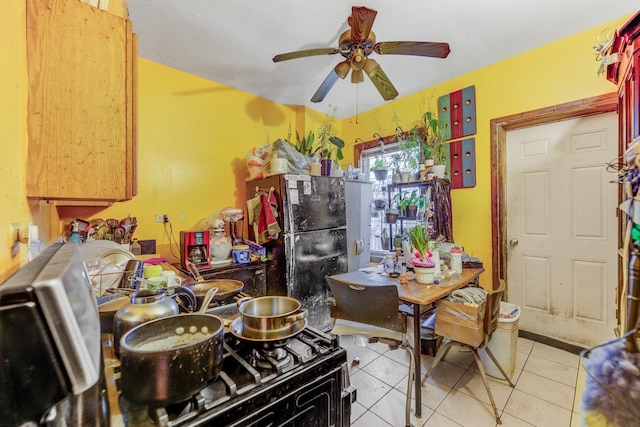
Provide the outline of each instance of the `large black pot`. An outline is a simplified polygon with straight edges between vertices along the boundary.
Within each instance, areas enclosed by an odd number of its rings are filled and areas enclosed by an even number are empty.
[[[222,368],[223,360],[224,324],[220,318],[208,314],[192,313],[172,316],[150,321],[128,331],[121,340],[121,387],[123,395],[127,400],[154,406],[162,406],[183,401],[191,397],[206,386],[209,382],[217,378]]]

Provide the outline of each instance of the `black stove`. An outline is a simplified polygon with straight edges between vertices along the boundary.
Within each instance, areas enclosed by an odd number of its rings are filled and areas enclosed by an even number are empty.
[[[346,351],[340,347],[339,339],[308,326],[283,343],[273,346],[268,343],[257,343],[240,339],[229,332],[228,325],[238,314],[236,304],[227,304],[207,310],[210,314],[217,315],[225,321],[225,335],[223,367],[219,377],[187,401],[161,407],[149,407],[127,401],[121,394],[119,388],[119,362],[113,353],[112,335],[103,334],[103,351],[105,366],[106,395],[109,402],[109,425],[114,426],[285,426],[346,426],[350,424],[351,405],[357,393],[349,380]]]

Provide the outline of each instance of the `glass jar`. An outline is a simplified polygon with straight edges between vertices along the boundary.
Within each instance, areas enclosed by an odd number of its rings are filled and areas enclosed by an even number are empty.
[[[232,246],[231,239],[224,235],[224,230],[216,230],[211,234],[210,241],[210,249],[211,259],[223,260],[228,258],[230,254]]]

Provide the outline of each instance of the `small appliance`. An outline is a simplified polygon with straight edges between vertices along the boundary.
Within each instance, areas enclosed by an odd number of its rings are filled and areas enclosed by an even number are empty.
[[[232,241],[232,245],[243,244],[244,240],[242,234],[242,223],[238,230],[238,222],[243,221],[244,217],[244,213],[242,209],[229,207],[221,210],[220,213],[225,222],[229,223],[229,233]]]
[[[210,261],[210,250],[209,246],[210,242],[210,232],[207,230],[203,231],[180,231],[180,259],[181,265],[185,268],[187,268],[187,260],[193,264],[198,268],[208,268],[211,266]]]

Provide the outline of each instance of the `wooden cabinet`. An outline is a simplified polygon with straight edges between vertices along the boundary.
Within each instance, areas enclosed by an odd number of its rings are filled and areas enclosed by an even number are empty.
[[[617,30],[608,54],[608,59],[615,60],[608,65],[606,71],[608,80],[617,85],[618,103],[619,136],[618,140],[619,152],[624,153],[629,146],[640,141],[640,78],[638,74],[640,70],[640,11],[630,19],[630,20]],[[640,285],[635,278],[637,274],[630,271],[628,262],[624,256],[620,263],[621,278],[619,276],[618,297],[618,318],[620,325],[620,333],[623,334],[634,327],[640,316],[635,302],[640,295]],[[620,235],[625,236],[628,231],[628,225],[627,218],[622,215],[619,228]],[[637,252],[638,243],[632,241],[625,254],[631,255]],[[629,185],[629,191],[635,192],[634,196],[638,195],[635,185]],[[621,199],[630,195],[620,189],[619,194]],[[629,167],[633,167],[633,153],[631,159],[627,159]],[[626,282],[622,276],[626,276],[630,279]]]
[[[137,192],[136,76],[137,46],[130,21],[80,2],[65,0],[27,0],[28,142],[27,171],[27,197],[67,202],[71,204],[106,204],[116,201],[131,199]]]

